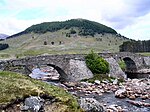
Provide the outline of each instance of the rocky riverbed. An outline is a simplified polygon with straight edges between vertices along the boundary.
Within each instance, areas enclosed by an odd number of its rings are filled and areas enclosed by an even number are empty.
[[[99,80],[95,80],[94,83],[82,82],[69,82],[61,83],[58,81],[45,81],[50,84],[51,84],[64,88],[65,90],[78,97],[79,99],[80,106],[84,108],[85,110],[90,111],[92,111],[89,109],[94,107],[90,106],[87,105],[93,105],[93,106],[97,105],[95,108],[98,110],[96,111],[104,112],[101,110],[104,110],[107,112],[150,112],[150,79],[146,78],[142,78],[144,79],[129,79],[124,82],[120,82],[116,79],[112,79],[111,83],[107,80],[103,80],[101,83]],[[91,100],[93,102],[95,102],[95,104],[91,104]],[[35,73],[34,76],[37,76]],[[84,104],[81,103],[85,102],[84,103]],[[99,108],[96,107],[101,107]]]
[[[65,85],[60,84],[61,86],[62,87],[63,87],[72,94],[80,98],[92,98],[98,101],[103,107],[107,112],[150,112],[150,79],[129,79],[122,83],[120,83],[116,80],[113,81],[113,83],[109,83],[108,81],[98,82],[100,81],[96,80],[95,83],[79,82],[67,82],[63,84]]]

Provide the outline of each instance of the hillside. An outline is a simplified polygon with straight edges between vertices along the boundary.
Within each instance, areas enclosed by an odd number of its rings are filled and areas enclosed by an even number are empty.
[[[26,30],[12,36],[8,39],[4,41],[1,41],[0,43],[5,43],[9,45],[9,48],[0,52],[0,58],[18,58],[23,56],[27,56],[43,54],[78,54],[89,53],[92,49],[96,52],[110,51],[111,52],[117,52],[119,51],[119,47],[123,42],[129,40],[123,36],[119,34],[114,30],[113,29],[98,23],[92,21],[80,19],[72,19],[74,20],[70,20],[62,22],[56,22],[44,23],[36,25],[34,25],[26,29]]]
[[[45,22],[40,24],[34,25],[33,25],[25,30],[25,31],[19,33],[15,35],[11,36],[12,37],[24,34],[27,34],[32,32],[40,34],[43,34],[47,32],[55,32],[59,30],[64,29],[66,30],[74,27],[77,28],[78,28],[78,35],[85,36],[89,35],[94,36],[97,32],[98,34],[103,33],[108,33],[117,34],[117,32],[113,29],[111,28],[96,22],[83,19],[73,19],[69,20],[60,22]],[[69,33],[76,33],[72,28],[72,31]]]

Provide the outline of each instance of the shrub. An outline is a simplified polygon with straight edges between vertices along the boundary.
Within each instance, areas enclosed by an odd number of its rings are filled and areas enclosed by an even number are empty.
[[[47,45],[47,41],[44,41],[44,45]]]
[[[7,44],[1,44],[0,42],[0,50],[3,50],[8,48],[10,46]]]
[[[72,28],[71,27],[70,34],[76,34],[76,31]]]
[[[104,74],[109,72],[109,63],[97,54],[92,51],[91,50],[91,54],[90,52],[85,58],[86,59],[86,63],[87,67],[92,71],[92,73],[96,74],[94,73],[98,74],[101,73],[99,74]]]
[[[120,67],[124,72],[126,68],[126,65],[124,61],[125,60],[120,60],[118,63]]]

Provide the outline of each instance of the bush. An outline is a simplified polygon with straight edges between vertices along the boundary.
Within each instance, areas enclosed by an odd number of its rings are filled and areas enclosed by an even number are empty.
[[[86,59],[86,63],[87,67],[92,71],[93,74],[97,73],[95,74],[105,74],[109,72],[109,63],[97,54],[92,51],[91,50],[91,54],[90,52],[85,58]]]
[[[3,50],[8,48],[10,46],[7,44],[1,44],[0,42],[0,50]]]
[[[126,65],[124,61],[125,60],[120,60],[118,63],[120,67],[124,72],[126,68]]]

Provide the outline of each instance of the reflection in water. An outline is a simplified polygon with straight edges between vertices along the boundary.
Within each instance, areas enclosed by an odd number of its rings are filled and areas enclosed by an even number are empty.
[[[59,75],[57,71],[52,67],[43,67],[39,68],[35,68],[33,69],[31,74],[29,74],[30,77],[35,79],[48,80],[59,80]]]
[[[28,75],[32,78],[37,79],[41,79],[46,76],[48,75],[48,73],[41,71],[40,68],[37,68],[33,69],[32,73]]]

